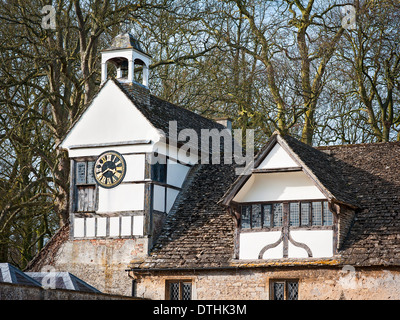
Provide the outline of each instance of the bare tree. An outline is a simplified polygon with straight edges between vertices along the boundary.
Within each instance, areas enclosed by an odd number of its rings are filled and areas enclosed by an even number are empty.
[[[356,30],[345,33],[345,44],[340,52],[342,61],[347,70],[346,75],[352,82],[351,90],[357,95],[362,105],[359,111],[365,117],[365,121],[376,141],[391,141],[399,131],[400,121],[399,99],[400,61],[400,37],[397,31],[400,26],[400,6],[398,1],[387,0],[383,1],[362,1],[357,8],[357,19]],[[399,133],[396,139],[400,138]]]
[[[263,67],[269,98],[264,100],[270,102],[263,108],[269,110],[264,118],[268,122],[276,129],[284,133],[294,130],[302,120],[303,126],[300,135],[304,142],[311,144],[315,128],[315,113],[318,106],[318,100],[326,81],[327,68],[344,30],[337,12],[342,5],[329,1],[319,1],[309,0],[305,5],[303,1],[260,1],[232,0],[222,7],[217,5],[214,11],[223,21],[232,20],[240,21],[250,36],[250,41],[243,42],[238,38],[232,36],[232,30],[227,29],[228,23],[222,23],[219,28],[214,24],[207,23],[209,30],[217,34],[230,46],[243,51],[257,61],[256,65]]]

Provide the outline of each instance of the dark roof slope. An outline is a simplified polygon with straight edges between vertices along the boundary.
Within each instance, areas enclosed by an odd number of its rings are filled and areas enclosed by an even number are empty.
[[[12,265],[8,263],[0,263],[0,282],[5,282],[17,284],[33,286],[40,287],[41,285],[40,283],[31,277]]]
[[[154,127],[163,131],[168,138],[169,132],[169,121],[177,121],[177,133],[184,129],[194,129],[200,138],[201,129],[217,129],[221,130],[226,128],[222,125],[214,121],[204,117],[191,111],[168,102],[150,94],[149,90],[139,84],[133,83],[124,83],[114,79],[114,81],[135,105],[144,116],[151,122]]]
[[[399,162],[400,156],[400,142],[321,147],[317,149],[321,151],[329,152],[335,163],[335,167],[346,180],[346,193],[357,201],[360,210],[356,215],[354,223],[345,242],[341,253],[346,263],[353,265],[400,265],[400,166]]]
[[[344,163],[340,163],[335,157],[330,156],[330,155],[304,143],[288,135],[280,136],[304,164],[318,179],[323,186],[334,198],[340,202],[355,206],[358,206],[358,202],[354,196],[354,192],[349,186],[347,181],[348,177],[347,171],[349,170]]]
[[[64,289],[85,292],[94,292],[99,293],[101,292],[84,281],[72,274],[68,272],[25,272],[27,275],[46,286],[48,286],[53,289]]]
[[[144,262],[138,261],[132,263],[131,268],[168,268],[217,267],[226,266],[232,258],[234,247],[234,231],[235,225],[232,217],[223,206],[216,204],[236,177],[233,165],[197,165],[192,181],[182,192],[179,204],[168,217],[161,234],[149,257]]]

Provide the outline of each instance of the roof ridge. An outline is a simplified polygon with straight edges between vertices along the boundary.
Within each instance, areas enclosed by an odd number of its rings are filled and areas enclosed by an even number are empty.
[[[340,173],[341,169],[336,163],[330,155],[316,148],[304,143],[299,140],[288,135],[282,135],[280,136],[292,151],[301,161],[315,177],[320,185],[324,187],[337,202],[343,203],[352,207],[359,207],[356,199],[347,188],[347,183],[345,177]]]
[[[318,150],[332,149],[339,148],[350,148],[354,147],[371,146],[375,146],[389,144],[400,144],[400,141],[387,141],[385,142],[377,142],[363,143],[355,144],[357,143],[351,144],[344,144],[336,145],[318,146],[313,147]]]
[[[204,121],[208,122],[209,125],[217,128],[224,129],[225,127],[211,119],[197,113],[182,106],[177,105],[173,103],[159,97],[153,94],[148,89],[148,93],[150,100],[148,111],[151,112],[152,107],[153,107],[151,103],[151,99],[158,101],[170,107],[176,108],[180,111],[195,117],[200,118]],[[128,97],[132,102],[140,105],[136,107],[143,107],[143,103],[134,98],[129,91],[127,86],[131,87],[135,86],[139,87],[144,88],[141,84],[135,83],[128,83],[130,84],[120,82],[116,79],[111,79]],[[145,114],[144,117],[148,118]]]

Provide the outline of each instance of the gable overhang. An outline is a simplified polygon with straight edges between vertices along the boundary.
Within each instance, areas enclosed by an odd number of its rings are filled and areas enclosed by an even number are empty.
[[[84,114],[86,113],[90,106],[104,87],[109,83],[109,80],[108,80],[102,84],[99,88],[97,92],[92,98],[86,106],[83,112],[75,119],[70,127],[66,132],[64,136],[60,142],[55,146],[57,150],[58,149],[67,150],[69,149],[64,146],[65,141],[67,140],[74,128],[78,123],[81,119]]]
[[[115,79],[109,79],[102,84],[97,92],[86,106],[84,110],[76,120],[72,124],[61,141],[55,147],[64,150],[76,149],[89,148],[93,148],[107,146],[122,146],[126,145],[149,144],[155,141],[147,140],[142,140],[122,141],[119,143],[88,144],[65,146],[65,143],[74,129],[76,127],[98,97],[100,93],[106,86],[113,85],[131,102],[132,106],[136,108],[145,119],[146,117],[140,110],[140,109],[136,107],[134,102],[124,90],[122,90]],[[164,133],[153,125],[150,121],[146,119],[149,125],[157,132],[160,137],[160,141],[165,141],[166,137]]]
[[[226,193],[219,203],[228,207],[235,204],[234,198],[253,174],[264,174],[280,172],[291,172],[300,171],[304,172],[307,177],[311,179],[320,192],[324,195],[329,202],[347,206],[353,209],[358,208],[353,205],[345,203],[336,199],[334,195],[325,187],[314,173],[290,147],[278,132],[274,132],[268,142],[256,157],[253,166],[256,169],[246,168],[245,172],[250,174],[240,176]],[[272,150],[276,144],[280,145],[297,165],[297,167],[280,168],[272,169],[257,169]]]

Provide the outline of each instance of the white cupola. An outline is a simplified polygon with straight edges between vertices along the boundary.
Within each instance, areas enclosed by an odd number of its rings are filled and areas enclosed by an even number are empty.
[[[107,63],[110,62],[116,66],[117,70],[116,78],[120,81],[129,83],[136,82],[134,77],[135,65],[142,65],[142,85],[148,88],[149,68],[151,57],[142,50],[139,41],[130,34],[128,32],[115,37],[110,47],[102,52],[102,69],[101,80],[103,84],[107,79]],[[124,71],[128,73],[125,79]]]

